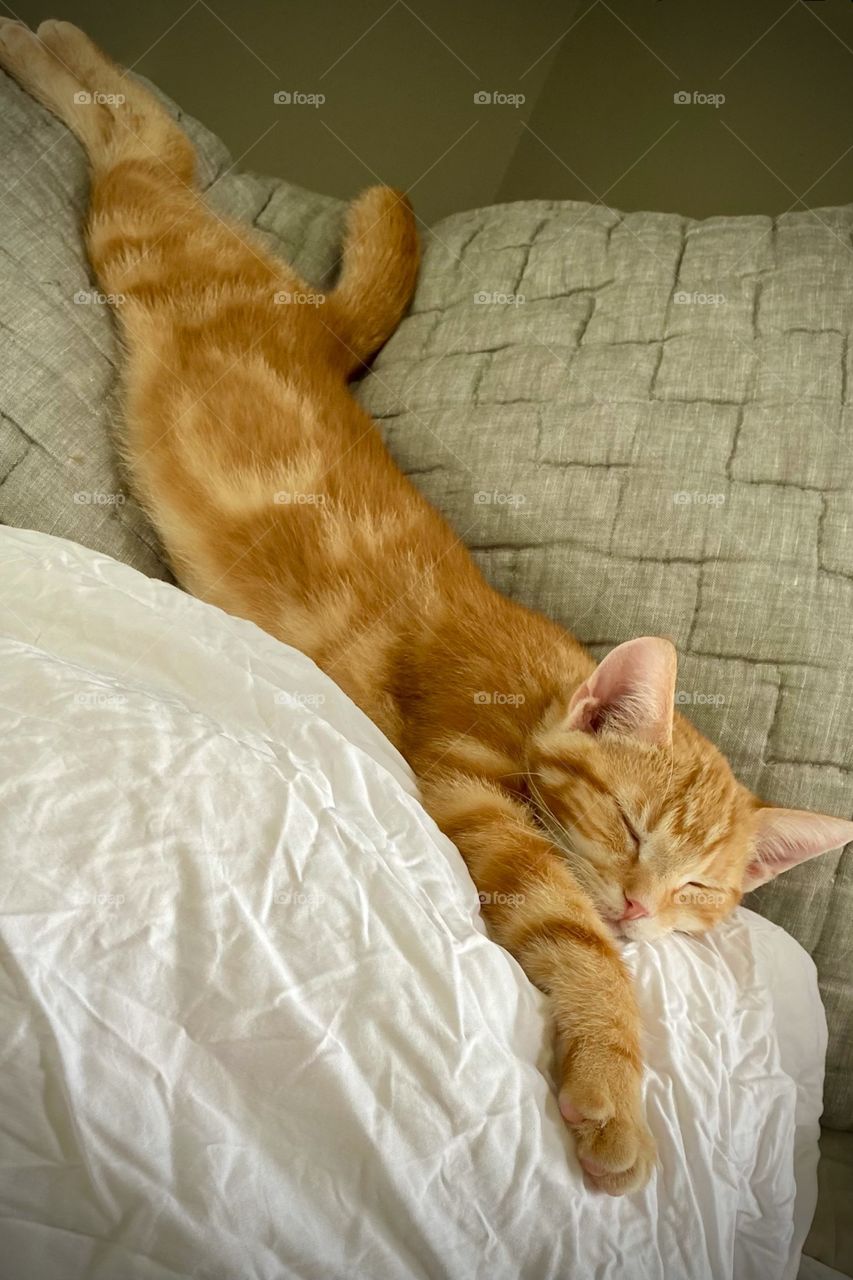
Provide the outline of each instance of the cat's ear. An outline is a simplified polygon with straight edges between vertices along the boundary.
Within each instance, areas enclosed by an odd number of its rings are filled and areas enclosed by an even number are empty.
[[[663,638],[641,637],[619,645],[609,653],[574,694],[569,705],[566,728],[593,733],[610,728],[659,746],[671,743],[677,661],[675,647]]]
[[[794,866],[830,850],[838,848],[853,840],[853,822],[807,811],[768,807],[758,810],[758,824],[753,854],[745,872],[743,891],[748,892]]]

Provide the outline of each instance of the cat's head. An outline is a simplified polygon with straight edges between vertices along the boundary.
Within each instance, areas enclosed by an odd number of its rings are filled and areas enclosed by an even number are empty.
[[[676,654],[668,640],[645,637],[617,646],[569,698],[551,705],[530,742],[528,760],[531,796],[542,822],[566,856],[576,877],[614,931],[631,939],[650,939],[670,931],[703,932],[725,917],[750,890],[800,862],[853,840],[853,822],[803,811],[767,807],[736,780],[725,758],[688,722],[674,715]]]

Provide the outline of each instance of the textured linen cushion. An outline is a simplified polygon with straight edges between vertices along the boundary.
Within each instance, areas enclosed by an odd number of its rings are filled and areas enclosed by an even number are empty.
[[[668,634],[680,648],[680,708],[727,753],[740,777],[772,803],[819,808],[851,817],[853,676],[848,669],[853,621],[853,407],[847,404],[853,288],[850,208],[751,218],[691,220],[672,215],[616,212],[593,204],[529,202],[455,215],[432,228],[414,307],[358,388],[363,403],[379,419],[396,460],[453,524],[495,586],[565,623],[597,654],[636,634]],[[86,197],[85,161],[72,136],[2,76],[0,138],[11,181],[0,202],[4,230],[0,303],[6,356],[0,376],[0,520],[73,538],[159,576],[166,574],[153,532],[122,486],[111,444],[117,350],[107,306],[73,297],[93,290],[80,232]],[[853,857],[848,849],[796,869],[751,897],[748,903],[787,929],[815,956],[830,1028],[825,1123],[853,1129]],[[223,146],[195,121],[182,120],[199,151],[202,180],[216,209],[251,222],[316,285],[329,282],[339,246],[342,204],[273,179],[231,174]]]

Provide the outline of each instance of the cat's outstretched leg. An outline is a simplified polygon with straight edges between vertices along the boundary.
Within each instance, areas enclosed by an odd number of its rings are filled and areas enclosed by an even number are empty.
[[[162,265],[180,266],[169,273],[170,296],[176,300],[191,282],[198,257],[207,281],[217,271],[249,281],[271,309],[278,294],[309,292],[309,287],[288,264],[271,258],[251,236],[205,208],[194,188],[195,155],[189,139],[153,94],[109,59],[84,33],[70,23],[52,20],[41,23],[37,35],[18,22],[0,18],[0,65],[71,129],[87,150],[93,178],[88,234],[90,258],[107,293],[144,295],[155,302],[154,279],[162,287]],[[414,216],[405,195],[379,185],[365,191],[348,210],[340,280],[313,325],[315,349],[347,376],[362,366],[391,335],[409,304],[418,272],[419,250]],[[279,307],[270,314],[281,322],[282,332],[288,327],[289,309]],[[177,253],[169,237],[176,231]]]
[[[86,148],[98,147],[106,119],[101,111],[84,110],[81,95],[85,95],[85,88],[69,66],[57,60],[29,29],[17,20],[0,17],[0,65],[14,77],[23,88],[44,105],[70,128]]]
[[[276,342],[286,343],[292,326],[292,310],[275,305],[280,292],[307,290],[307,286],[289,265],[273,257],[243,228],[220,217],[205,204],[195,186],[195,152],[189,139],[159,100],[129,74],[121,71],[85,34],[68,22],[42,22],[37,36],[19,23],[2,20],[0,24],[0,64],[74,132],[87,151],[92,177],[86,234],[89,257],[106,295],[123,300],[116,313],[134,354],[141,346],[159,351],[161,342],[169,341],[168,365],[174,368],[176,340],[168,324],[187,317],[209,316],[218,299],[223,307],[238,300],[252,305],[252,314],[244,327],[245,346],[251,348],[262,335],[268,337],[269,359],[276,359]],[[333,334],[315,322],[315,346],[332,360],[338,359],[338,344]]]
[[[470,775],[450,774],[423,787],[425,806],[461,851],[480,893],[491,936],[515,956],[529,978],[549,995],[560,1053],[559,1072],[560,1111],[575,1135],[578,1157],[593,1186],[614,1195],[637,1190],[647,1182],[655,1163],[656,1148],[643,1114],[639,1021],[631,979],[603,922],[546,836],[533,825],[526,807],[492,784]]]
[[[190,185],[193,179],[194,155],[191,144],[163,107],[149,92],[118,68],[84,33],[69,23],[51,20],[41,24],[36,35],[19,22],[0,18],[0,63],[25,89],[68,126],[84,146],[95,174],[107,170],[123,159],[149,160],[172,174],[176,183]]]

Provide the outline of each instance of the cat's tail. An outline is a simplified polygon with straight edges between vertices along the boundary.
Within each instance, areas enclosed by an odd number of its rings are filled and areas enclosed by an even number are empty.
[[[341,274],[337,286],[328,297],[331,325],[343,348],[349,373],[356,371],[385,343],[399,323],[411,300],[419,267],[419,244],[413,211],[405,195],[388,187],[376,186],[365,190],[350,206],[347,217]]]

